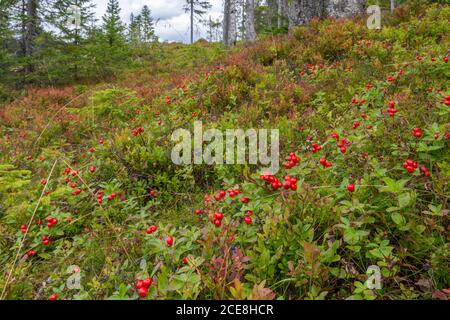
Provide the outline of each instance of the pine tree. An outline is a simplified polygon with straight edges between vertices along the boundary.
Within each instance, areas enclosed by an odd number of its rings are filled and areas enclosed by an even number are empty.
[[[155,39],[155,31],[154,26],[153,19],[151,16],[151,11],[147,5],[145,5],[142,9],[141,13],[140,14],[141,32],[141,36],[142,42],[147,43],[153,42]]]
[[[108,0],[107,10],[104,16],[102,17],[103,21],[103,28],[107,42],[111,48],[112,47],[117,44],[121,44],[124,38],[123,33],[125,29],[120,17],[120,12],[121,10],[119,6],[118,0]]]
[[[100,41],[98,45],[93,44],[92,48],[96,55],[97,61],[100,61],[100,69],[105,75],[109,75],[121,69],[122,67],[127,65],[130,58],[130,47],[129,47],[125,37],[125,27],[120,17],[120,12],[121,10],[119,6],[118,0],[109,0],[108,3],[106,12],[102,19],[103,19],[102,31],[103,35],[103,41]]]
[[[68,69],[64,74],[72,74],[76,80],[80,77],[82,66],[85,70],[91,64],[88,62],[83,63],[82,58],[86,56],[84,49],[84,45],[90,28],[95,22],[93,10],[95,7],[90,0],[55,0],[52,11],[49,17],[49,20],[57,30],[57,34],[60,41],[60,50],[58,60],[65,63],[59,63],[60,67]]]
[[[128,38],[130,43],[134,45],[136,45],[140,43],[141,35],[141,19],[140,15],[136,16],[132,13],[131,12],[130,19],[130,23],[128,27]]]
[[[190,41],[191,45],[193,43],[194,35],[194,28],[195,18],[201,19],[201,18],[212,6],[208,0],[186,0],[186,3],[184,7],[185,12],[189,12],[190,14]]]

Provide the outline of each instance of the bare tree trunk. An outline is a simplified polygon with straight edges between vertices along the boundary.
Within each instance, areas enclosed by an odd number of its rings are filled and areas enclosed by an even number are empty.
[[[231,4],[231,0],[225,0],[224,3],[224,9],[223,28],[223,41],[225,45],[229,46],[230,44],[230,36],[229,32],[230,26],[230,18]]]
[[[238,15],[237,8],[237,0],[231,0],[230,3],[230,15],[229,34],[229,39],[230,45],[234,45],[236,43],[237,39],[237,13]]]
[[[314,18],[324,18],[325,16],[329,16],[337,18],[346,17],[364,12],[364,6],[367,0],[289,0],[286,11],[289,21],[289,29],[292,29],[294,26],[307,24]]]
[[[256,35],[254,23],[254,0],[246,0],[246,9],[247,13],[246,18],[246,40],[252,42],[256,40]]]
[[[191,26],[190,35],[190,42],[192,45],[193,41],[193,36],[194,18],[194,0],[189,0],[191,1],[190,4],[190,22]]]
[[[395,0],[390,0],[390,7],[391,15],[394,11],[395,9]]]

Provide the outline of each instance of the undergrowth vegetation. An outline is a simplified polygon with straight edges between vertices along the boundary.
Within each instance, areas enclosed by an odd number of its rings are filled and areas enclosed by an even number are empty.
[[[450,8],[447,4],[422,7],[413,16],[405,5],[380,31],[368,30],[364,21],[344,20],[315,21],[308,27],[299,27],[290,35],[268,37],[251,45],[240,45],[228,51],[215,44],[199,43],[191,46],[169,45],[150,66],[124,74],[113,83],[34,89],[0,108],[0,292],[3,299],[420,299],[447,299],[450,285],[449,220],[449,107],[450,103],[448,54]],[[172,132],[180,127],[192,131],[195,120],[202,120],[204,128],[279,128],[282,169],[275,176],[261,175],[255,165],[206,165],[176,166],[171,162]],[[370,289],[365,285],[369,266],[378,266],[381,273],[381,289]],[[80,286],[69,286],[80,279]]]

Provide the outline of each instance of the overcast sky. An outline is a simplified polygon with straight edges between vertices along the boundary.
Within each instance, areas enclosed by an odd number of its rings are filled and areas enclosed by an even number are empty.
[[[148,5],[151,9],[154,20],[160,19],[155,28],[157,36],[163,41],[168,41],[189,42],[190,33],[189,30],[189,14],[184,13],[183,6],[187,0],[119,0],[121,11],[121,17],[127,24],[131,13],[139,13],[141,9],[144,5]],[[207,18],[210,16],[214,19],[222,16],[222,0],[209,0],[213,6],[203,18]],[[93,0],[93,3],[96,4],[96,15],[99,20],[105,12],[108,0]],[[206,33],[203,27],[199,25],[198,28],[194,28],[194,38],[197,39],[202,37],[206,37]]]

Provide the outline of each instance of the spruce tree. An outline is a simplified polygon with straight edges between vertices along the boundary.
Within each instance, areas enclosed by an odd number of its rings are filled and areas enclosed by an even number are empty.
[[[111,47],[122,44],[124,37],[123,33],[125,29],[120,17],[120,12],[121,10],[119,6],[118,0],[108,0],[107,10],[104,16],[102,17],[104,34],[108,44]]]
[[[144,43],[149,43],[154,41],[155,39],[155,31],[154,26],[153,19],[151,16],[151,11],[147,5],[145,5],[142,9],[140,16],[141,30],[141,38]]]

